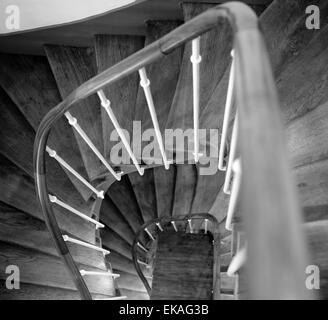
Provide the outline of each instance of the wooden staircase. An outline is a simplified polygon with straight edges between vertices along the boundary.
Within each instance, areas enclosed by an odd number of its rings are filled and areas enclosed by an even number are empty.
[[[46,44],[44,56],[0,53],[0,177],[0,299],[78,299],[79,295],[67,269],[58,255],[46,226],[44,217],[37,201],[34,182],[33,147],[36,131],[43,117],[82,83],[168,33],[182,23],[181,21],[147,21],[145,37],[129,35],[95,35],[93,47],[85,48]],[[226,275],[231,260],[241,247],[242,226],[242,210],[238,209],[234,222],[236,229],[231,233],[223,230],[229,199],[223,191],[224,174],[219,171],[212,175],[200,175],[201,164],[173,164],[168,171],[161,167],[146,166],[145,174],[141,177],[131,164],[124,167],[125,174],[119,182],[107,175],[104,166],[63,118],[57,121],[50,134],[49,145],[94,186],[107,186],[105,195],[98,212],[93,212],[97,201],[88,188],[52,158],[47,157],[47,179],[49,191],[61,200],[92,218],[97,219],[106,226],[98,231],[89,223],[57,205],[52,206],[62,233],[111,251],[108,256],[94,250],[68,243],[69,249],[79,268],[92,271],[120,273],[120,277],[116,279],[106,276],[86,276],[85,280],[93,298],[102,299],[119,295],[132,299],[150,299],[133,265],[132,250],[133,240],[140,226],[151,219],[203,212],[213,214],[222,227],[220,260],[221,266],[221,299],[247,299],[247,273],[243,268],[233,278]],[[307,30],[304,26],[306,0],[301,4],[295,0],[282,2],[275,0],[266,8],[256,8],[267,45],[276,80],[290,159],[298,188],[311,264],[319,265],[321,273],[320,298],[328,298],[328,226],[327,219],[328,197],[328,146],[327,135],[328,105],[328,26],[324,20],[319,31]],[[190,63],[191,45],[187,45],[166,56],[146,68],[149,77],[161,131],[167,128],[192,129],[192,67]],[[232,33],[228,24],[223,24],[201,37],[201,99],[200,128],[221,129],[229,74]],[[117,82],[104,90],[122,128],[132,135],[133,121],[141,120],[142,132],[153,127],[139,79],[136,74]],[[70,111],[108,162],[114,143],[108,139],[114,127],[94,94],[74,105]],[[21,272],[21,290],[5,290],[5,267],[10,264],[18,265]],[[189,20],[213,5],[186,3],[182,6],[184,21]],[[322,12],[327,13],[328,4],[318,0]],[[141,243],[147,245],[151,239],[144,234]],[[182,146],[178,145],[170,151],[185,152]],[[205,146],[201,145],[200,152],[205,152]],[[122,169],[113,164],[116,171]]]

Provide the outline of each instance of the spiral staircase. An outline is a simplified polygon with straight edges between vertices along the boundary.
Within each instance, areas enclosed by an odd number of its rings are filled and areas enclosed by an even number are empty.
[[[63,100],[72,102],[81,91],[74,91],[89,80],[123,61],[143,48],[151,48],[155,41],[176,30],[184,21],[147,21],[145,37],[130,35],[94,35],[94,47],[72,47],[49,43],[44,46],[45,56],[0,53],[0,138],[1,185],[0,194],[1,217],[0,240],[0,299],[76,299],[80,298],[107,299],[149,299],[152,295],[143,280],[155,278],[157,239],[163,231],[155,224],[145,232],[145,226],[164,220],[173,233],[173,220],[181,218],[185,226],[178,231],[201,235],[218,234],[218,248],[211,259],[218,260],[213,269],[213,298],[230,299],[244,299],[256,297],[252,278],[242,265],[232,275],[228,268],[234,258],[238,263],[245,246],[247,232],[248,260],[257,262],[253,267],[261,280],[261,259],[268,257],[264,254],[255,258],[254,251],[263,253],[263,248],[251,244],[264,242],[270,224],[280,227],[265,211],[262,219],[253,219],[253,224],[244,220],[245,207],[236,203],[233,218],[227,224],[227,213],[231,208],[231,197],[225,191],[226,172],[218,170],[208,176],[200,174],[203,163],[170,163],[168,170],[162,165],[149,165],[145,159],[137,159],[138,164],[114,165],[110,159],[111,152],[117,143],[108,138],[115,128],[105,107],[107,97],[120,127],[133,136],[133,121],[141,121],[141,132],[153,127],[153,119],[148,110],[146,94],[137,73],[129,73],[109,85],[91,89],[102,93],[79,97],[66,116],[57,119],[50,132],[47,151],[46,159],[46,182],[48,194],[40,187],[45,172],[37,171],[38,157],[33,168],[33,148],[36,135],[47,124],[41,120]],[[328,204],[327,147],[328,54],[327,19],[322,19],[320,30],[307,30],[304,26],[306,5],[315,2],[321,8],[321,17],[327,17],[328,7],[326,1],[274,1],[269,6],[254,6],[267,47],[279,97],[289,157],[298,190],[303,217],[278,216],[281,224],[290,227],[294,221],[301,220],[307,244],[295,243],[293,236],[298,233],[292,228],[282,236],[278,244],[268,240],[269,260],[275,258],[279,267],[284,263],[274,247],[291,247],[297,253],[305,248],[309,253],[308,263],[320,266],[321,283],[315,297],[328,298],[328,280],[327,241],[328,237],[327,208]],[[193,129],[193,64],[189,61],[193,53],[191,43],[187,42],[170,53],[155,60],[143,69],[149,81],[160,133],[167,129]],[[222,130],[231,64],[234,31],[225,19],[200,36],[200,55],[199,128]],[[19,265],[21,279],[20,290],[6,290],[5,265]],[[183,3],[181,7],[185,22],[216,6],[212,4]],[[227,124],[228,131],[223,162],[228,165],[233,143],[232,135],[234,119],[233,115]],[[243,168],[242,190],[260,190],[261,179],[247,179],[248,168]],[[210,225],[187,220],[203,213],[211,215],[218,229],[214,232]],[[172,154],[194,152],[177,145]],[[248,162],[251,174],[257,170],[256,163]],[[243,158],[247,148],[255,148],[250,144],[241,147]],[[50,205],[54,217],[44,215]],[[217,168],[220,159],[209,156]],[[41,208],[38,198],[48,198]],[[55,247],[49,229],[57,238]],[[58,222],[58,231],[50,227]],[[293,255],[291,265],[299,261]],[[206,147],[201,144],[200,153]],[[85,140],[92,142],[93,149]]]

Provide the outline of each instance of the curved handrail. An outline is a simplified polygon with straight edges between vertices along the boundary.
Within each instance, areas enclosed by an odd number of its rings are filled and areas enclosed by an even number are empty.
[[[188,219],[202,219],[211,221],[213,225],[213,229],[214,233],[219,233],[219,224],[217,220],[213,215],[206,213],[196,213],[192,214],[184,215],[173,217],[166,217],[156,218],[148,221],[141,226],[135,236],[134,241],[132,247],[132,254],[134,265],[138,275],[145,287],[149,296],[151,293],[151,289],[149,284],[147,280],[142,271],[138,262],[138,245],[141,234],[145,232],[145,229],[152,225],[156,225],[158,222],[162,225],[167,224],[173,221],[175,222],[182,221],[188,221]]]
[[[249,240],[249,254],[258,264],[258,257],[265,257],[269,271],[275,275],[273,268],[277,267],[290,279],[291,295],[295,297],[306,297],[305,292],[300,287],[299,282],[304,276],[298,272],[294,275],[293,266],[297,269],[305,263],[305,252],[302,248],[303,241],[297,224],[299,211],[292,182],[289,178],[286,153],[283,143],[281,122],[279,118],[279,104],[267,52],[259,30],[257,16],[246,4],[234,2],[228,2],[208,10],[169,33],[160,39],[84,83],[45,116],[37,131],[34,147],[34,165],[37,194],[45,217],[46,224],[54,239],[59,255],[63,257],[70,271],[75,283],[83,298],[90,300],[91,296],[63,240],[52,209],[49,202],[46,180],[45,151],[48,136],[52,125],[77,102],[93,94],[110,84],[134,72],[169,53],[186,42],[219,25],[222,18],[226,18],[232,26],[234,34],[234,51],[236,59],[236,90],[237,102],[240,106],[241,129],[239,132],[243,157],[242,167],[248,168],[244,172],[241,196],[245,213],[246,230],[251,236]],[[267,275],[257,266],[249,274],[254,298],[262,295],[280,290],[276,279],[272,280],[269,287],[262,285]],[[265,231],[261,236],[267,238],[258,245],[254,236],[261,226],[268,228],[265,218],[269,220],[274,219],[271,237],[266,237]],[[281,253],[269,243],[273,239],[279,239],[280,230],[284,230],[284,249]],[[286,268],[284,258],[286,254],[292,257],[292,268]],[[257,281],[254,270],[260,271],[262,283]],[[274,258],[267,255],[266,249],[274,249]],[[263,196],[263,203],[258,204],[259,196]],[[276,209],[273,205],[278,199],[279,205]],[[255,187],[247,184],[256,180]],[[275,154],[271,153],[274,144]],[[269,145],[263,145],[263,140]],[[273,183],[270,176],[274,176]],[[265,204],[266,201],[271,207]]]

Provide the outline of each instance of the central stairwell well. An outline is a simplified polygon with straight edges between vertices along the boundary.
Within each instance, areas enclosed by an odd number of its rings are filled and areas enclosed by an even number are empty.
[[[144,224],[140,229],[135,238],[133,245],[133,261],[138,274],[144,285],[151,299],[160,300],[203,300],[218,299],[220,296],[220,275],[219,254],[220,252],[219,225],[214,217],[208,214],[193,214],[191,215],[183,215],[179,217],[164,217],[151,220]],[[151,241],[144,246],[141,239],[144,233],[150,236]]]
[[[180,232],[168,231],[159,235],[155,264],[152,279],[152,292],[150,298],[157,300],[212,300],[213,280],[213,246],[211,237],[209,235],[195,234]]]
[[[327,88],[324,82],[314,90],[305,78],[313,79],[316,73],[303,62],[314,56],[319,57],[322,76],[327,60],[326,49],[315,42],[326,38],[327,27],[313,38],[303,31],[304,8],[296,0],[284,4],[275,0],[268,8],[255,8],[260,18],[244,4],[228,3],[221,6],[198,4],[182,4],[185,23],[177,21],[148,21],[146,40],[141,36],[95,35],[94,48],[79,48],[49,44],[45,46],[46,57],[0,54],[0,101],[2,108],[1,136],[6,137],[0,147],[0,157],[3,182],[1,186],[1,265],[8,263],[20,265],[22,286],[20,292],[0,292],[3,298],[48,298],[127,299],[169,298],[174,296],[175,282],[165,292],[162,281],[165,277],[184,278],[178,270],[184,263],[182,258],[165,274],[161,252],[172,251],[166,262],[174,261],[174,249],[179,251],[196,241],[209,250],[211,234],[219,236],[218,248],[198,265],[205,273],[203,280],[204,290],[187,299],[290,298],[311,298],[304,288],[304,267],[307,263],[306,248],[301,229],[301,215],[287,164],[278,100],[266,49],[257,25],[259,20],[267,42],[267,46],[282,103],[283,120],[287,121],[287,139],[301,192],[301,205],[306,208],[306,227],[312,262],[321,266],[325,272],[327,264],[320,251],[325,238],[326,225],[322,223],[322,209],[327,203],[309,173],[325,172],[325,165],[316,143],[311,143],[311,157],[304,154],[312,135],[306,131],[303,136],[304,145],[295,143],[308,121],[306,106],[313,108],[309,115],[313,121],[324,114]],[[148,157],[140,157],[132,152],[134,121],[140,120],[142,132],[155,127],[154,142],[160,146],[157,156],[160,165],[154,165]],[[162,141],[166,129],[189,129],[194,128],[190,147],[186,149],[183,144],[167,145]],[[209,144],[197,134],[199,128],[222,129],[222,140],[214,144],[215,153],[209,152]],[[119,140],[121,149],[132,159],[129,164],[116,164],[111,161],[111,153]],[[201,211],[215,217],[218,222],[217,233],[212,232],[209,221],[198,222],[196,218]],[[209,159],[221,170],[209,175],[203,175],[204,159]],[[286,89],[287,84],[297,80],[301,91],[315,93],[306,97]],[[182,153],[192,159],[189,163],[176,161]],[[307,165],[314,156],[317,162],[307,171]],[[32,150],[35,137],[34,169],[32,165]],[[116,141],[109,139],[115,128]],[[311,196],[314,192],[319,202],[313,202]],[[57,252],[53,246],[52,239],[56,242]],[[169,241],[178,245],[166,246]],[[323,11],[327,6],[320,2]],[[327,287],[323,284],[323,296]]]

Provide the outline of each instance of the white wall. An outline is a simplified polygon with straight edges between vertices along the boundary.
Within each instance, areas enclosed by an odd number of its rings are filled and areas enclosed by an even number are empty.
[[[143,0],[0,0],[0,34],[5,34],[13,32],[17,32],[50,26],[64,24],[80,20],[114,10],[142,1]]]

